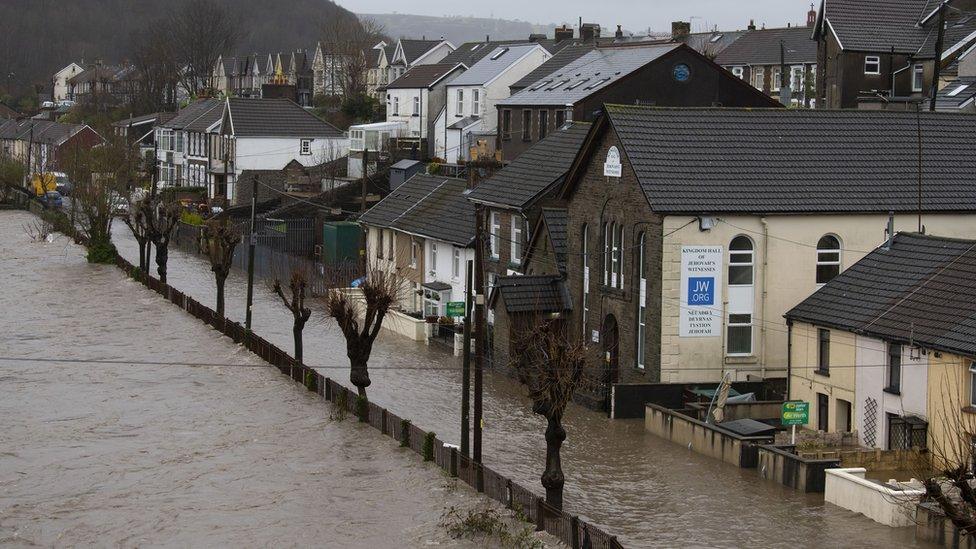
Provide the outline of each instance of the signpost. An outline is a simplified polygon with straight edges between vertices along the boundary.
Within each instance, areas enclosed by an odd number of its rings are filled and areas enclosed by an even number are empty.
[[[446,307],[446,317],[465,317],[465,301],[458,301],[456,302],[447,302]]]
[[[783,403],[781,411],[781,424],[785,426],[788,425],[792,427],[791,444],[795,445],[796,429],[796,425],[806,425],[809,421],[809,403],[804,401],[788,401]]]

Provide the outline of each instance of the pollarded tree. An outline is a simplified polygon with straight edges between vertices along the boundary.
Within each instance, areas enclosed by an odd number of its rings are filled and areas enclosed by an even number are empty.
[[[545,433],[546,449],[546,465],[540,481],[546,490],[546,502],[561,510],[565,480],[561,465],[561,447],[566,438],[566,432],[562,424],[564,414],[575,393],[587,382],[584,373],[586,350],[582,343],[570,340],[563,320],[533,317],[513,319],[517,324],[515,343],[517,352],[512,365],[519,380],[526,385],[532,404],[532,412],[546,418],[547,426]]]
[[[303,364],[303,340],[302,335],[304,327],[311,315],[311,309],[305,306],[308,288],[308,282],[305,273],[301,270],[296,269],[291,275],[288,288],[290,295],[286,295],[281,285],[280,280],[276,279],[273,284],[273,290],[281,299],[284,304],[291,312],[293,316],[293,332],[295,349],[294,358],[299,364]]]
[[[210,220],[205,226],[204,231],[205,250],[211,262],[211,268],[215,275],[217,289],[216,302],[216,312],[219,318],[224,318],[224,293],[225,283],[233,263],[233,259],[235,248],[241,241],[241,232],[239,228],[231,224],[226,218]]]
[[[155,258],[159,280],[163,283],[167,283],[168,250],[173,233],[180,219],[181,210],[179,204],[174,202],[161,203],[156,200],[149,199],[138,203],[143,213],[140,219],[144,222],[147,236],[155,247]],[[147,253],[146,265],[148,268],[149,260]]]
[[[403,286],[403,278],[393,269],[386,269],[369,264],[366,270],[366,275],[360,278],[361,283],[358,288],[361,292],[361,298],[341,284],[353,280],[350,270],[338,270],[330,276],[331,287],[325,298],[327,314],[335,319],[346,341],[348,357],[350,361],[350,381],[357,389],[360,397],[366,398],[366,389],[371,383],[368,372],[368,362],[374,342],[380,330],[385,316],[398,300]]]
[[[150,260],[148,246],[150,242],[149,227],[145,208],[143,207],[143,203],[149,200],[148,197],[131,203],[128,214],[122,216],[123,222],[127,225],[136,241],[139,248],[139,267],[142,273],[148,274]]]

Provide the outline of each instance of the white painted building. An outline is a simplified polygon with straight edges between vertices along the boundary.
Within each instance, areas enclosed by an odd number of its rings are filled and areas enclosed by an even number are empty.
[[[68,99],[69,91],[68,80],[85,70],[79,64],[72,62],[54,74],[52,82],[53,86],[52,91],[52,101],[58,101]]]
[[[470,159],[469,149],[476,145],[472,140],[472,134],[484,136],[497,133],[496,103],[510,96],[510,86],[550,59],[551,54],[539,44],[501,46],[474,64],[465,72],[447,84],[446,108],[435,124],[435,132],[443,136],[434,140],[444,144],[444,149],[435,151],[435,155],[451,162]]]

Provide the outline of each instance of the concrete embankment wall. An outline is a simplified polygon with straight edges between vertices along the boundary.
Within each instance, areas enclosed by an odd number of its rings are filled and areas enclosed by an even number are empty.
[[[718,459],[741,468],[753,468],[757,466],[759,445],[771,442],[773,437],[744,437],[710,424],[699,421],[674,410],[670,410],[654,404],[647,404],[645,415],[645,430],[665,439],[690,449],[697,453]]]
[[[758,470],[761,478],[774,481],[802,492],[815,493],[824,493],[825,481],[825,473],[827,469],[839,467],[840,459],[805,459],[792,453],[793,447],[779,447],[772,445],[761,445],[758,450]]]
[[[918,489],[896,490],[875,482],[865,479],[865,468],[838,468],[826,470],[825,501],[866,516],[877,522],[893,527],[903,527],[915,525],[915,508],[924,491],[919,484]]]

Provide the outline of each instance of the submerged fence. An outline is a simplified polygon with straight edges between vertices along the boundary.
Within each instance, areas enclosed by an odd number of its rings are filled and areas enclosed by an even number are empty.
[[[424,431],[410,422],[371,402],[366,402],[366,410],[357,410],[357,393],[335,381],[300,363],[283,350],[235,322],[218,316],[215,311],[172,287],[144,273],[140,273],[130,262],[117,255],[116,262],[118,267],[179,307],[245,347],[285,375],[352,414],[362,413],[360,419],[422,456],[425,461],[431,461],[453,477],[458,478],[478,491],[520,513],[540,531],[546,531],[573,548],[594,548],[615,549],[623,547],[615,537],[573,515],[548,505],[543,498],[508,478],[461,455],[456,447],[446,445],[432,432]]]

